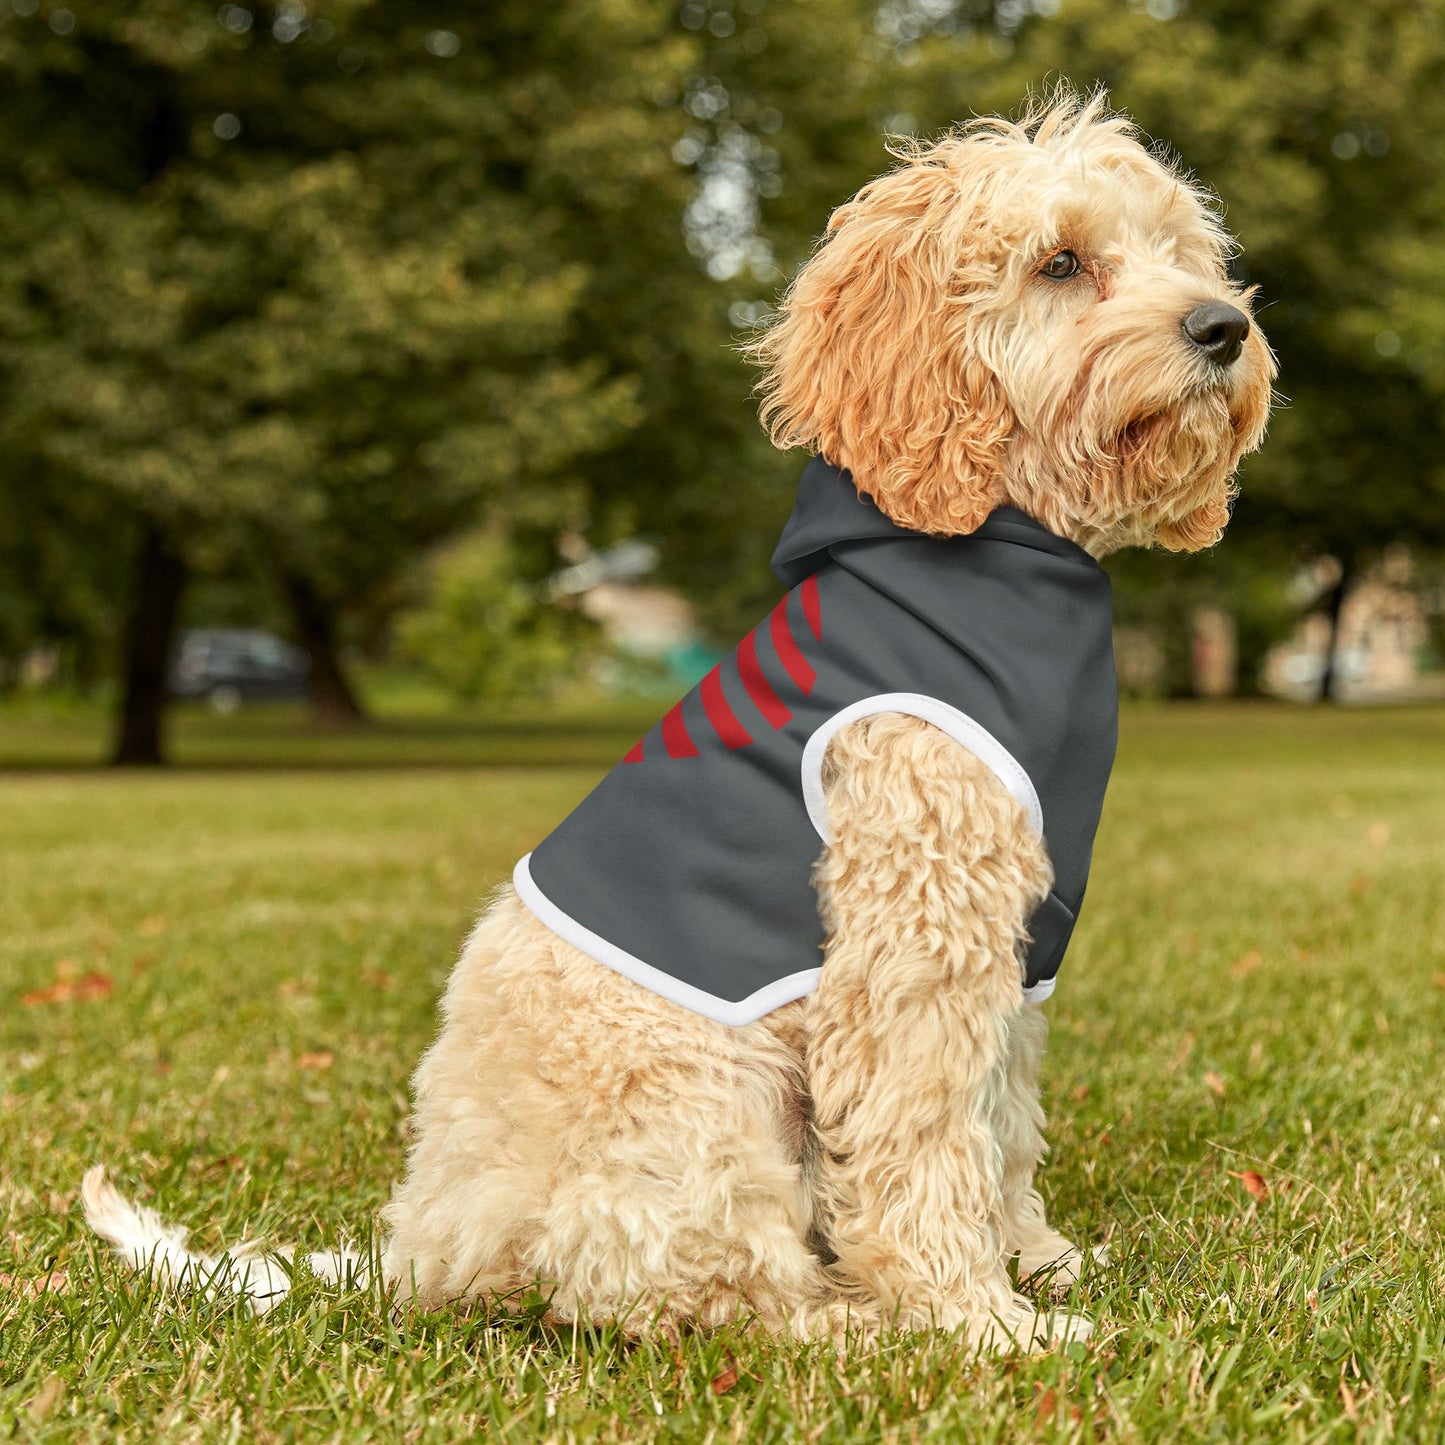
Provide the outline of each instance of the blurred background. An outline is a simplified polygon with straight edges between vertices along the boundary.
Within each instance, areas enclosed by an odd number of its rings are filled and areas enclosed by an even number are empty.
[[[162,761],[177,717],[200,736],[247,718],[327,747],[418,719],[531,717],[679,692],[752,623],[778,590],[766,567],[803,459],[774,453],[760,433],[738,344],[763,319],[837,204],[888,165],[887,135],[927,135],[976,112],[1007,111],[1052,79],[1099,85],[1224,200],[1287,397],[1263,451],[1247,463],[1232,531],[1215,554],[1114,557],[1121,683],[1139,697],[1269,695],[1296,704],[1445,698],[1445,3],[1429,0],[500,0],[453,7],[367,0],[216,5],[185,0],[0,0],[0,762]]]

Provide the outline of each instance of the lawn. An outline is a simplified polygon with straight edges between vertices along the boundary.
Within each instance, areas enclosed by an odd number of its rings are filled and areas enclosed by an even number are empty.
[[[191,1226],[203,1247],[255,1232],[318,1247],[367,1230],[403,1160],[407,1072],[432,1032],[435,995],[480,898],[638,733],[640,716],[598,713],[469,725],[430,721],[328,743],[280,721],[188,719],[177,744],[185,769],[151,777],[53,768],[94,754],[92,724],[0,719],[0,757],[32,767],[0,777],[0,1016],[0,1438],[47,1440],[786,1440],[1437,1441],[1445,1437],[1445,1090],[1445,709],[1304,711],[1248,707],[1128,711],[1085,916],[1055,999],[1046,1091],[1054,1149],[1043,1184],[1061,1228],[1113,1251],[1077,1291],[1098,1335],[1068,1355],[979,1362],[948,1337],[901,1337],[865,1358],[729,1335],[689,1340],[680,1352],[455,1313],[394,1318],[375,1295],[308,1281],[262,1321],[228,1304],[161,1298],[90,1244],[75,1213],[81,1171],[103,1159],[135,1196]]]

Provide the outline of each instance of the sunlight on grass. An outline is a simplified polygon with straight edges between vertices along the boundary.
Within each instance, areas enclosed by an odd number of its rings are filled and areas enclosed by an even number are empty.
[[[268,755],[305,765],[285,728],[207,732],[211,758],[252,767],[148,776],[37,772],[0,778],[5,824],[0,995],[0,1436],[42,1440],[827,1440],[1433,1440],[1445,1437],[1441,1041],[1445,1018],[1445,713],[1218,708],[1129,711],[1084,918],[1055,999],[1046,1091],[1054,1147],[1044,1184],[1061,1229],[1113,1249],[1077,1292],[1099,1333],[1087,1349],[1017,1362],[975,1361],[952,1340],[911,1337],[841,1365],[830,1352],[725,1334],[670,1349],[451,1312],[397,1320],[368,1290],[332,1291],[310,1279],[262,1322],[229,1306],[161,1298],[89,1244],[74,1213],[82,1169],[104,1159],[136,1197],[191,1225],[203,1248],[256,1233],[318,1247],[349,1233],[364,1244],[405,1149],[406,1075],[432,1032],[436,994],[480,900],[646,724],[646,715],[557,718],[552,726],[400,730],[401,748],[370,739],[348,769],[257,770]],[[25,752],[0,725],[0,753]]]

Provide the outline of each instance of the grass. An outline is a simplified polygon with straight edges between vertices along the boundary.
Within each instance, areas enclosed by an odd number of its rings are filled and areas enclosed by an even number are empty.
[[[340,743],[350,768],[319,768],[332,754],[285,718],[187,719],[177,749],[192,769],[158,777],[39,769],[0,778],[0,898],[0,1438],[78,1441],[788,1440],[1437,1441],[1445,1437],[1445,1188],[1441,1042],[1445,1028],[1445,710],[1301,711],[1259,707],[1129,711],[1085,917],[1055,1000],[1046,1092],[1054,1149],[1043,1185],[1062,1228],[1114,1250],[1078,1291],[1099,1332],[1089,1347],[1035,1359],[977,1362],[951,1338],[905,1337],[862,1359],[724,1334],[669,1349],[450,1312],[396,1320],[371,1292],[329,1290],[309,1279],[262,1321],[226,1304],[160,1298],[88,1242],[74,1209],[80,1172],[108,1160],[134,1195],[191,1226],[203,1247],[252,1231],[317,1247],[366,1228],[403,1162],[407,1072],[432,1031],[435,997],[478,900],[637,734],[642,718],[598,714],[465,727],[435,720]],[[31,721],[0,721],[0,756],[33,764],[84,760]]]

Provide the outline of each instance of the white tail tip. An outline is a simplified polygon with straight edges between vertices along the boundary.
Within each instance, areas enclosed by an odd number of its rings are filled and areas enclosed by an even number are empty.
[[[227,1294],[244,1297],[254,1313],[265,1314],[289,1293],[291,1249],[267,1253],[253,1243],[212,1257],[187,1250],[187,1229],[166,1223],[154,1210],[132,1204],[107,1179],[104,1165],[89,1169],[82,1180],[81,1195],[86,1223],[133,1268],[171,1286],[199,1289],[208,1299]],[[353,1251],[344,1249],[307,1255],[309,1268],[327,1282],[364,1284],[369,1274],[368,1262]]]

